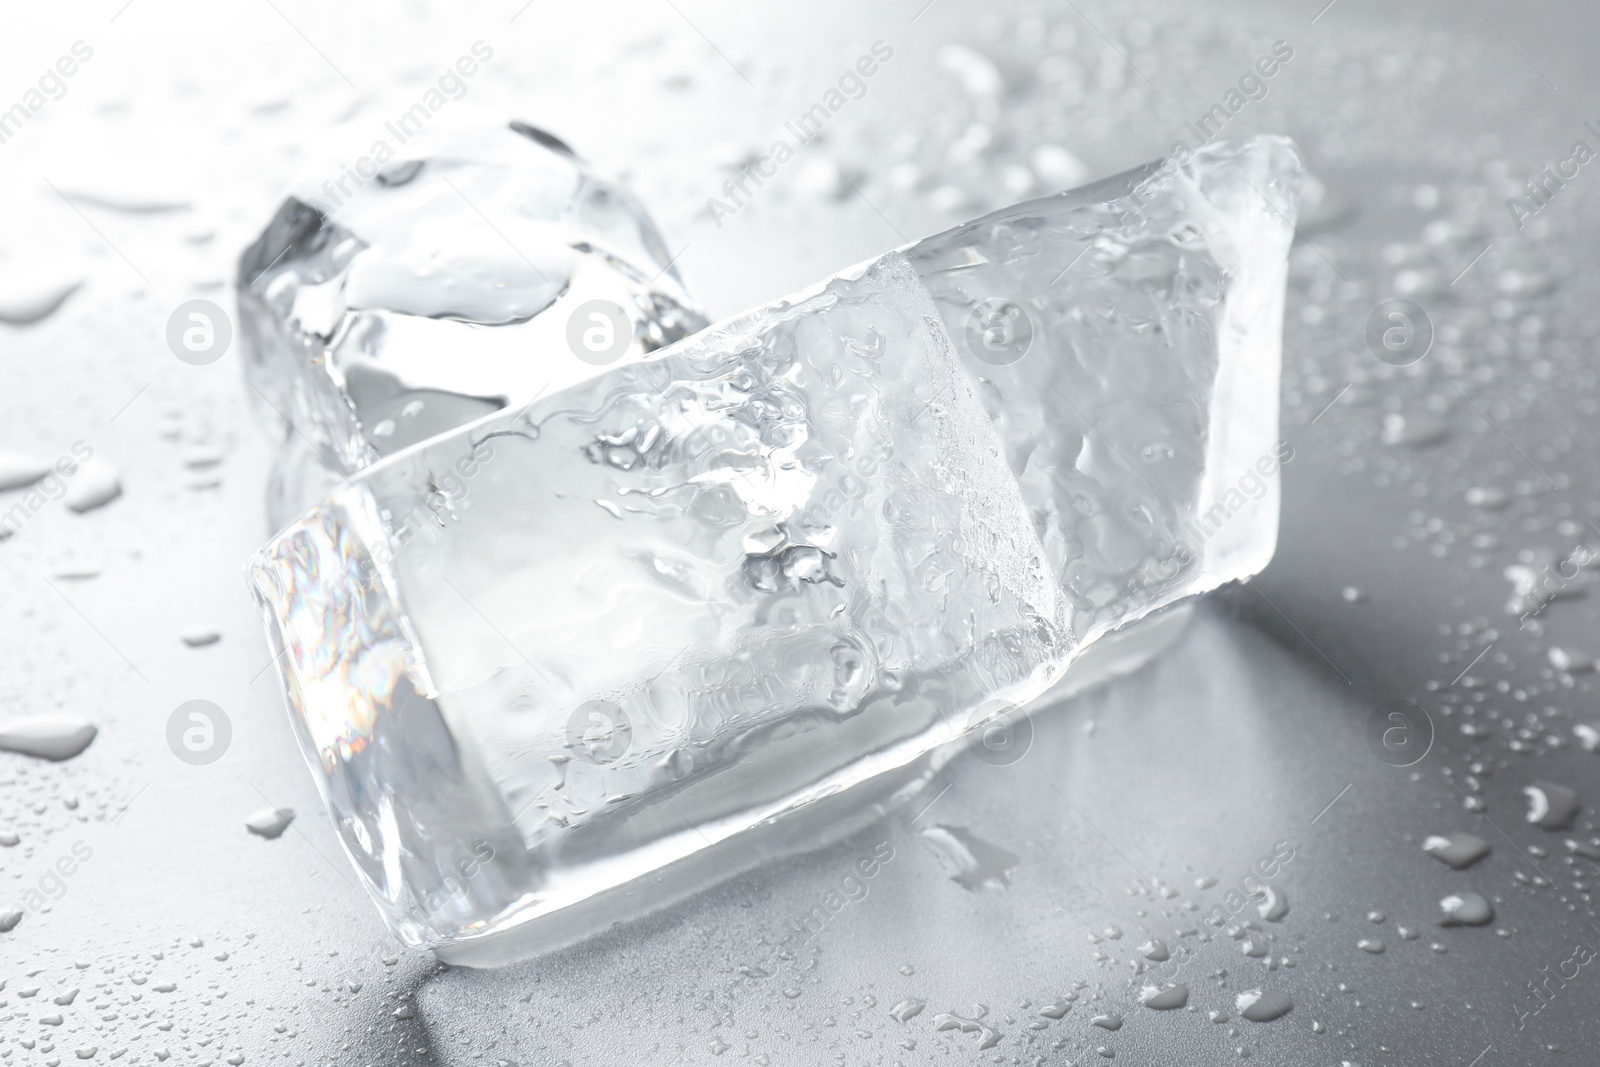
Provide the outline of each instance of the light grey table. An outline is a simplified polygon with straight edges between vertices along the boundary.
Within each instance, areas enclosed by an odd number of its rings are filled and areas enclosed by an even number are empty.
[[[48,502],[0,550],[3,715],[67,711],[102,728],[86,754],[60,765],[0,757],[0,826],[22,840],[0,852],[0,887],[47,901],[0,938],[0,1061],[172,1063],[839,1063],[1214,1063],[1499,1065],[1589,1062],[1600,976],[1572,962],[1576,945],[1598,946],[1590,860],[1564,845],[1593,843],[1600,767],[1572,727],[1598,718],[1592,676],[1554,670],[1548,648],[1600,650],[1587,572],[1525,628],[1507,611],[1507,565],[1558,561],[1595,530],[1594,176],[1586,165],[1520,231],[1504,200],[1582,137],[1593,148],[1595,15],[1577,5],[1309,3],[814,4],[763,11],[700,3],[312,5],[111,0],[83,10],[15,9],[0,43],[0,105],[8,106],[80,40],[93,54],[0,150],[0,297],[59,276],[84,281],[57,313],[32,327],[0,326],[0,445],[56,456],[81,439],[122,472],[123,498],[81,516]],[[1281,39],[1295,54],[1227,128],[1291,133],[1327,190],[1294,252],[1285,346],[1285,507],[1278,559],[1261,579],[1204,603],[1170,653],[1136,676],[1040,715],[1027,756],[1006,768],[958,759],[915,805],[836,847],[760,869],[568,951],[493,973],[444,968],[391,942],[345,865],[290,736],[239,565],[262,540],[266,444],[250,426],[235,353],[203,369],[176,362],[162,340],[171,309],[195,295],[226,302],[233,258],[269,215],[305,141],[365,99],[407,104],[476,40],[495,49],[466,99],[526,115],[635,183],[714,317],[762,302],[1018,194],[1033,148],[1063,145],[1098,175],[1159,155]],[[734,160],[762,147],[878,40],[895,55],[816,143],[730,218],[707,213]],[[1398,294],[1427,308],[1436,340],[1414,368],[1385,368],[1364,341],[1371,309]],[[1409,769],[1386,765],[1366,741],[1374,707],[1407,697],[1427,708],[1437,735],[1426,758]],[[198,697],[224,707],[234,734],[223,760],[197,769],[173,759],[164,736],[173,708]],[[1569,832],[1530,827],[1522,787],[1539,779],[1574,787],[1587,805]],[[807,937],[792,928],[874,848],[892,853],[865,891]],[[1479,833],[1494,851],[1463,872],[1423,854],[1427,834]],[[1279,922],[1225,896],[1274,855],[1272,885],[1289,905]],[[1497,917],[1482,928],[1439,928],[1439,899],[1466,889],[1492,898]],[[1235,997],[1254,988],[1292,999],[1294,1010],[1274,1023],[1241,1020]],[[952,834],[1003,876],[971,889],[950,877]],[[268,804],[300,812],[281,840],[249,836],[242,820]],[[1005,87],[993,102],[958,77],[972,61],[953,44],[989,57]],[[1187,983],[1189,1011],[1141,1008],[1136,993],[1154,980]],[[188,626],[216,627],[221,642],[193,650],[179,640]],[[1472,487],[1504,491],[1497,510],[1467,503]],[[1175,958],[1158,966],[1137,947],[1155,937]],[[909,999],[927,1007],[901,1022],[890,1011]],[[1236,930],[1203,922],[1220,905]]]

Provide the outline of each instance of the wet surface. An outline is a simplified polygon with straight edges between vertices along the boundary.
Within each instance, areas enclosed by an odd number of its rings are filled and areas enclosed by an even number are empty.
[[[1600,150],[1586,53],[1596,16],[1573,5],[1232,5],[900,5],[759,14],[701,4],[552,13],[484,3],[445,15],[261,5],[237,16],[141,0],[86,12],[28,11],[0,48],[6,107],[81,41],[93,51],[0,150],[0,187],[11,209],[0,251],[0,448],[92,468],[0,495],[16,533],[1,544],[4,719],[58,714],[99,729],[84,751],[60,762],[0,752],[0,881],[23,914],[0,937],[0,1047],[16,1063],[95,1058],[359,1063],[900,1062],[1205,1062],[1521,1064],[1582,1060],[1593,1034],[1596,841],[1595,526],[1592,167],[1572,160],[1575,140]],[[493,973],[441,968],[391,942],[348,871],[291,739],[238,566],[263,541],[268,444],[248,428],[237,351],[195,367],[167,348],[168,318],[187,299],[225,300],[234,258],[275,206],[305,143],[368,95],[409,106],[479,38],[496,50],[465,94],[476,103],[521,110],[633,184],[714,319],[1082,170],[1101,175],[1162,154],[1283,40],[1294,50],[1226,128],[1294,135],[1327,191],[1293,255],[1285,334],[1283,523],[1277,560],[1260,580],[1211,599],[1159,664],[1036,719],[1032,747],[1006,767],[963,757],[899,814],[828,850],[738,873],[697,897],[562,953]],[[895,55],[778,176],[734,205],[721,188],[880,39]],[[1430,836],[1476,834],[1491,851],[1460,870],[1429,853]],[[274,840],[249,831],[246,819],[285,808],[301,814]],[[1180,984],[1187,1003],[1162,1011],[1143,992]],[[1374,313],[1388,299],[1421,307],[1406,324]],[[1572,177],[1525,188],[1544,165]]]

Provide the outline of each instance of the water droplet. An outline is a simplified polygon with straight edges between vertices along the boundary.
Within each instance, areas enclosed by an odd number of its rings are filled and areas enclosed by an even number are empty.
[[[1289,913],[1289,905],[1285,891],[1268,886],[1262,886],[1253,896],[1257,901],[1256,907],[1262,919],[1273,922],[1281,922]]]
[[[1460,925],[1482,926],[1493,920],[1494,912],[1492,905],[1482,895],[1472,892],[1465,892],[1444,897],[1439,904],[1445,915],[1440,924],[1445,926]]]
[[[905,1023],[919,1014],[924,1010],[926,1002],[922,999],[916,998],[908,998],[895,1005],[889,1012],[890,1016],[898,1022]]]
[[[45,319],[57,310],[82,284],[82,279],[75,276],[59,275],[39,278],[12,277],[0,282],[0,321],[13,325],[28,325]]]
[[[981,1051],[991,1048],[998,1044],[1002,1036],[999,1032],[985,1025],[976,1019],[968,1018],[952,1013],[939,1013],[934,1018],[934,1029],[940,1032],[958,1029],[962,1033],[977,1033],[979,1036],[977,1049]]]
[[[1424,841],[1422,847],[1424,851],[1456,869],[1463,869],[1472,865],[1489,853],[1492,847],[1484,839],[1468,833],[1455,833],[1447,835],[1430,835]]]
[[[1138,950],[1145,958],[1154,962],[1166,962],[1170,957],[1170,952],[1165,942],[1158,939],[1153,939],[1138,946]]]
[[[1293,1003],[1289,997],[1281,992],[1256,989],[1238,994],[1235,999],[1237,1012],[1246,1020],[1259,1023],[1268,1022],[1281,1018],[1293,1010]]]
[[[92,456],[83,462],[69,483],[68,488],[62,499],[68,508],[80,514],[103,506],[118,498],[123,491],[116,468],[98,457]]]
[[[1443,417],[1427,412],[1421,412],[1406,416],[1396,413],[1389,413],[1384,416],[1381,438],[1385,445],[1406,445],[1419,448],[1440,443],[1450,434],[1450,426]]]
[[[1120,1014],[1112,1013],[1095,1015],[1091,1021],[1092,1025],[1096,1026],[1109,1031],[1117,1031],[1122,1027],[1124,1020]]]
[[[1538,781],[1522,789],[1529,802],[1529,809],[1526,816],[1528,822],[1547,830],[1564,830],[1573,821],[1581,807],[1577,793],[1568,787],[1550,782]]]
[[[251,815],[245,822],[246,828],[252,833],[269,840],[279,838],[295,818],[294,810],[285,808],[265,808]]]
[[[96,736],[98,728],[82,720],[62,715],[39,715],[0,722],[0,750],[34,756],[54,761],[65,760],[76,756],[86,749]]]
[[[1157,1010],[1172,1010],[1184,1007],[1188,1003],[1189,991],[1185,984],[1172,984],[1159,987],[1152,985],[1145,986],[1141,991],[1139,998],[1141,1005]]]
[[[1358,947],[1364,951],[1373,954],[1382,954],[1386,947],[1384,941],[1380,939],[1363,939],[1358,942]]]
[[[1556,670],[1574,674],[1586,673],[1595,669],[1595,663],[1593,657],[1585,653],[1557,646],[1553,646],[1547,650],[1547,656],[1550,663]]]
[[[220,640],[220,633],[212,628],[201,626],[191,626],[184,629],[180,635],[182,642],[190,648],[196,648],[208,646],[214,644]]]
[[[12,451],[0,451],[0,491],[10,491],[28,487],[39,481],[52,471],[52,467],[49,463],[32,456]]]
[[[952,880],[968,890],[1002,889],[1010,884],[1010,873],[1020,862],[1019,856],[979,838],[963,827],[936,825],[921,832],[920,836],[931,846]]]
[[[1505,490],[1497,487],[1472,487],[1466,490],[1465,497],[1466,503],[1470,506],[1486,510],[1495,510],[1505,507],[1510,498]]]

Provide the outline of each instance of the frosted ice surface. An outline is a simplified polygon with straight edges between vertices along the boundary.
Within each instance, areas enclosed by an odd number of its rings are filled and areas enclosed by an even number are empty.
[[[237,293],[252,401],[284,445],[270,494],[274,519],[287,521],[357,469],[427,438],[636,358],[704,327],[705,319],[679,278],[655,226],[635,197],[620,185],[599,176],[563,143],[540,129],[460,105],[416,132],[357,121],[335,130],[315,147],[265,231],[240,259]],[[569,330],[576,319],[578,339],[599,324],[588,360],[571,358]],[[388,151],[371,153],[377,139]]]
[[[1277,394],[1282,301],[1300,166],[1286,139],[1210,145],[1182,164],[1154,164],[1070,193],[1016,205],[855,268],[812,289],[391,455],[343,484],[266,547],[250,569],[301,737],[350,856],[399,936],[469,961],[505,958],[512,931],[552,944],[661,901],[677,871],[834,801],[848,787],[893,781],[986,716],[1043,694],[1094,639],[1169,603],[1257,572],[1272,557],[1277,529]]]

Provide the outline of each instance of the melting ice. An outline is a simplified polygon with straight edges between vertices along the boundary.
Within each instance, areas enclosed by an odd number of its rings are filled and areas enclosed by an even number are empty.
[[[681,890],[704,857],[831,805],[849,787],[913,782],[930,751],[1052,687],[1095,640],[1162,607],[1259,571],[1274,554],[1277,524],[1277,402],[1282,300],[1300,165],[1287,140],[1263,138],[1208,146],[1183,165],[1156,163],[1075,191],[1002,209],[677,342],[598,368],[559,344],[526,357],[545,300],[566,299],[532,272],[496,251],[517,293],[491,294],[478,265],[493,236],[433,261],[455,287],[432,293],[417,265],[494,200],[505,179],[433,155],[327,213],[292,199],[245,259],[254,382],[353,475],[260,552],[250,571],[299,730],[346,846],[385,917],[403,939],[478,962],[507,958],[495,935],[538,930],[565,941]],[[367,200],[393,195],[451,226],[366,229]],[[510,133],[504,151],[555,153],[539,167],[573,166],[567,156]]]

